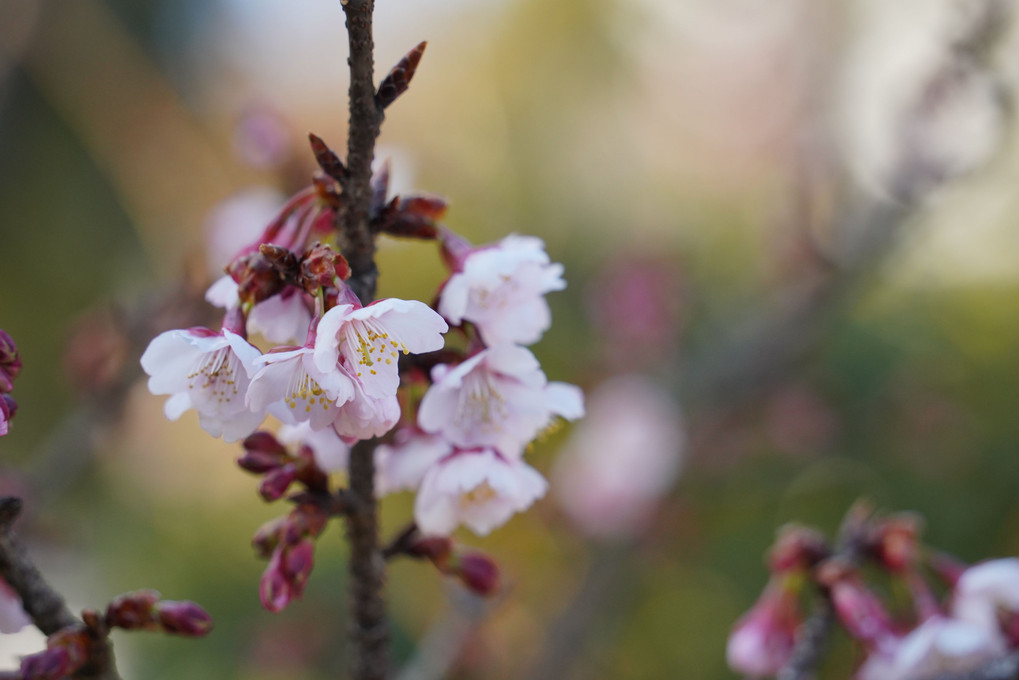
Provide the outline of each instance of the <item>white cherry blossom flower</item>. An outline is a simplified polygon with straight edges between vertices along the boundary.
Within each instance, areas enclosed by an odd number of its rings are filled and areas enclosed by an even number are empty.
[[[304,298],[304,294],[298,287],[288,286],[282,292],[254,305],[247,319],[247,329],[252,334],[258,334],[273,343],[298,343],[303,341],[307,335],[312,316]],[[223,309],[232,309],[239,306],[238,285],[228,274],[214,281],[207,291],[205,297],[208,302]]]
[[[968,671],[1006,652],[1006,646],[1002,637],[980,625],[958,619],[941,616],[932,616],[899,641],[890,652],[874,652],[856,674],[856,680],[905,680]]]
[[[325,313],[318,325],[314,356],[315,363],[321,372],[345,372],[362,388],[365,395],[375,399],[389,398],[395,394],[399,385],[398,358],[400,353],[421,353],[441,349],[445,343],[441,335],[449,329],[447,323],[435,312],[422,302],[385,298],[360,309],[350,304],[337,305]]]
[[[1000,630],[999,610],[1015,614],[1019,612],[1019,558],[1006,558],[987,561],[970,567],[963,572],[956,584],[953,596],[953,616],[985,627],[991,630]]]
[[[578,387],[564,383],[549,383],[537,360],[529,350],[515,345],[500,345],[482,351],[456,366],[441,365],[432,370],[433,383],[421,402],[418,415],[419,426],[427,432],[440,434],[460,447],[493,446],[505,455],[520,455],[524,447],[557,416],[572,420],[584,415],[583,396]]]
[[[510,235],[493,245],[472,249],[458,263],[458,269],[449,279],[441,291],[438,311],[455,325],[467,320],[474,324],[486,344],[493,345],[503,343],[530,344],[536,342],[551,324],[551,314],[544,296],[547,292],[565,289],[562,264],[552,263],[544,250],[544,243],[536,237]]]
[[[262,353],[240,336],[228,330],[217,332],[202,328],[191,329],[166,331],[152,340],[141,358],[141,365],[149,376],[148,387],[153,394],[170,394],[163,410],[169,419],[175,420],[192,407],[197,411],[201,427],[214,437],[222,436],[226,442],[236,441],[250,434],[264,418],[264,412],[253,412],[245,405],[245,396],[255,369],[254,363]]]
[[[430,467],[423,479],[417,494],[414,513],[416,522],[423,533],[433,535],[448,535],[458,526],[463,524],[479,535],[486,535],[493,529],[503,524],[515,513],[526,509],[547,491],[547,483],[538,472],[519,459],[503,457],[491,448],[458,450]]]
[[[383,435],[395,426],[401,415],[400,403],[395,393],[387,396],[377,398],[366,394],[360,383],[353,381],[354,397],[340,406],[333,427],[340,436],[356,439],[366,439]]]
[[[378,446],[375,451],[376,469],[376,493],[380,496],[402,490],[412,490],[417,489],[428,470],[441,459],[453,452],[453,446],[442,437],[428,434],[413,428],[402,428],[395,433],[393,443]]]
[[[312,347],[302,347],[279,351],[272,351],[258,358],[255,365],[262,365],[253,378],[247,393],[247,405],[254,411],[267,411],[285,423],[292,425],[307,421],[312,430],[318,431],[330,427],[339,415],[339,406],[353,399],[355,391],[352,381],[341,371],[322,372],[315,365]]]

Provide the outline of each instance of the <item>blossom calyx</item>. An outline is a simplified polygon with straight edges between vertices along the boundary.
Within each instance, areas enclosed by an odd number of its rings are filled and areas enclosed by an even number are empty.
[[[347,260],[340,254],[327,245],[320,243],[315,243],[303,254],[298,267],[298,280],[305,291],[312,295],[316,294],[320,288],[336,287],[339,282],[344,281],[350,277],[351,271]]]
[[[771,547],[768,558],[769,565],[772,572],[777,573],[795,570],[805,570],[811,568],[830,554],[830,549],[823,535],[819,532],[811,528],[796,524],[788,524],[780,528],[775,542]]]
[[[160,592],[149,589],[145,589],[123,594],[118,596],[108,605],[105,617],[106,625],[110,627],[118,627],[126,630],[155,629],[157,625],[153,617],[154,608],[160,597]]]
[[[255,305],[281,292],[287,283],[280,272],[282,265],[277,263],[278,258],[286,259],[279,251],[290,252],[277,246],[263,244],[258,252],[247,253],[239,256],[225,267],[225,271],[238,285],[238,297],[244,304]],[[261,250],[266,249],[275,256],[267,257]]]

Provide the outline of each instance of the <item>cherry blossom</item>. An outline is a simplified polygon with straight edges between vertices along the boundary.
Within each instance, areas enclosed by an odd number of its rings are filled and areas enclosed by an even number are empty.
[[[432,373],[434,383],[421,401],[418,417],[419,426],[427,432],[441,434],[460,447],[493,446],[506,455],[519,455],[525,445],[558,416],[572,420],[583,416],[583,395],[576,386],[557,382],[549,383],[537,360],[528,349],[512,345],[502,345],[483,350],[457,366],[437,365]]]
[[[396,425],[401,415],[401,408],[396,394],[380,397],[373,397],[367,394],[359,382],[353,380],[354,397],[340,406],[333,427],[340,436],[356,439],[365,439],[383,435]]]
[[[20,598],[7,582],[0,578],[0,634],[12,634],[33,623],[25,611]]]
[[[492,245],[471,249],[457,237],[447,234],[445,240],[446,251],[454,265],[455,271],[441,290],[438,311],[455,325],[467,320],[475,325],[485,343],[491,345],[502,343],[532,344],[538,340],[551,324],[551,314],[544,296],[548,292],[565,289],[562,264],[551,263],[541,240],[535,237],[511,235]]]
[[[245,403],[245,395],[256,368],[255,363],[262,353],[239,335],[229,330],[216,332],[203,328],[166,331],[152,340],[141,358],[141,365],[149,376],[148,387],[153,394],[169,394],[164,410],[168,419],[175,420],[192,407],[197,411],[202,428],[215,437],[222,436],[225,441],[236,441],[250,434],[264,418],[264,412],[250,412]]]
[[[394,396],[399,385],[398,359],[400,353],[421,353],[441,349],[444,344],[442,336],[448,329],[446,322],[423,302],[385,298],[359,309],[352,304],[339,304],[325,313],[318,325],[314,351],[314,361],[321,372],[345,372],[371,399],[385,399]]]
[[[588,416],[577,428],[570,440],[557,457],[552,477],[557,498],[567,513],[587,534],[602,537],[625,536],[640,528],[648,520],[659,499],[671,488],[679,472],[684,438],[679,419],[679,407],[668,393],[643,376],[629,375],[614,378],[600,386],[590,397]]]
[[[354,387],[352,382],[343,372],[321,372],[315,364],[312,347],[278,348],[283,351],[272,351],[258,358],[255,363],[262,366],[254,376],[247,393],[246,401],[249,408],[257,412],[267,411],[285,423],[293,425],[302,422],[308,422],[312,430],[318,431],[331,426],[338,416],[339,406],[354,398]]]
[[[258,334],[273,343],[295,343],[306,337],[312,318],[311,312],[305,298],[305,294],[297,287],[287,286],[282,292],[254,305],[247,318],[247,328],[250,333]],[[205,297],[208,302],[223,309],[233,309],[239,305],[238,292],[238,285],[230,276],[226,275],[216,280],[207,291]]]
[[[956,584],[953,599],[953,613],[955,617],[983,626],[990,630],[1000,630],[999,611],[1019,615],[1019,558],[1005,558],[985,562],[972,566],[964,571]]]
[[[547,491],[547,483],[538,472],[519,459],[505,457],[489,447],[456,451],[431,467],[424,476],[417,494],[414,513],[417,524],[424,534],[448,535],[461,523],[480,535],[486,535],[493,529],[503,524],[516,512],[523,511]]]
[[[965,621],[941,616],[932,616],[898,642],[891,651],[873,653],[857,673],[856,680],[908,680],[912,678],[928,677],[944,673],[956,673],[970,670],[989,660],[1005,653],[1006,648],[1002,638],[982,626]]]
[[[383,444],[377,447],[375,452],[376,464],[376,493],[380,496],[401,490],[412,490],[417,489],[428,470],[435,464],[453,451],[453,446],[442,437],[428,434],[414,428],[402,428],[395,433],[392,444]]]

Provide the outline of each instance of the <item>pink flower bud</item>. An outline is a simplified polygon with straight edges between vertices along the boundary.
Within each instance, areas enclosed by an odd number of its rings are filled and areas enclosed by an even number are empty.
[[[475,552],[470,552],[454,556],[450,573],[458,577],[468,589],[480,595],[485,596],[491,595],[497,590],[499,582],[499,567],[489,556]]]
[[[849,634],[872,649],[882,650],[889,649],[895,645],[897,637],[892,620],[880,599],[864,585],[855,569],[833,559],[821,565],[817,574],[818,581],[829,588],[831,600],[838,618]]]
[[[0,329],[0,392],[11,392],[13,380],[18,374],[22,366],[15,343],[8,333]]]
[[[796,631],[801,622],[797,599],[797,590],[789,579],[773,578],[753,607],[735,624],[728,640],[726,653],[729,666],[734,670],[752,677],[762,677],[776,674],[787,662],[794,648]]]
[[[285,548],[281,546],[274,551],[260,581],[259,595],[263,607],[272,612],[276,613],[283,610],[289,603],[293,596],[291,585],[286,576],[283,569],[283,553]]]
[[[106,622],[108,626],[122,628],[127,630],[148,629],[156,629],[156,622],[154,616],[154,606],[161,595],[156,591],[147,589],[119,595],[109,605],[106,612]]]
[[[918,539],[922,523],[920,519],[914,515],[900,514],[885,519],[878,523],[874,530],[874,534],[871,540],[872,545],[871,550],[884,567],[893,572],[900,573],[910,568],[918,560],[919,543]]]
[[[297,478],[298,474],[298,470],[296,465],[292,463],[288,463],[280,467],[268,472],[259,487],[259,494],[267,501],[271,502],[279,499],[286,493],[290,486]]]
[[[244,469],[256,473],[263,473],[276,468],[288,461],[290,457],[284,445],[278,441],[274,435],[266,431],[258,431],[245,438],[242,444],[245,451],[244,455],[238,460],[238,464]]]
[[[21,672],[23,680],[61,680],[74,673],[86,663],[89,657],[90,640],[87,631],[81,628],[62,629],[48,638],[46,651],[24,657],[21,664]]]
[[[283,572],[290,584],[292,598],[300,598],[313,568],[314,544],[311,540],[306,539],[284,549],[282,565]]]
[[[190,637],[202,637],[212,630],[212,620],[209,614],[200,606],[190,601],[161,601],[155,606],[159,624],[165,632]]]

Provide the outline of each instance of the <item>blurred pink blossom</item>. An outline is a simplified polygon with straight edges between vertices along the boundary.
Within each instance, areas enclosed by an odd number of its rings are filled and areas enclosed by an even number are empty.
[[[726,651],[727,662],[733,670],[755,678],[775,675],[787,662],[793,650],[796,630],[802,620],[797,603],[798,594],[795,590],[787,587],[785,581],[779,580],[770,583],[752,608],[735,625],[728,639]]]
[[[856,680],[909,680],[913,678],[928,677],[944,673],[964,672],[1005,653],[1006,649],[1002,637],[985,628],[966,621],[939,616],[932,616],[899,641],[892,649],[872,653],[856,675]]]
[[[621,537],[638,530],[645,524],[660,499],[672,486],[679,472],[684,441],[679,406],[669,394],[644,376],[632,374],[615,377],[600,386],[590,395],[587,417],[578,426],[558,457],[552,473],[556,497],[569,516],[589,535],[601,537]]]
[[[1007,558],[987,561],[973,566],[965,570],[956,584],[953,596],[953,616],[994,631],[1000,631],[1001,623],[1000,614],[1019,615],[1019,558]]]

